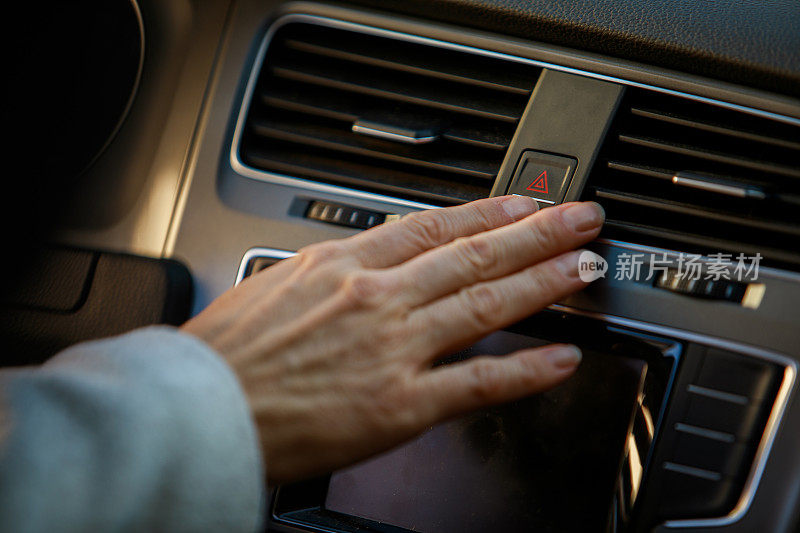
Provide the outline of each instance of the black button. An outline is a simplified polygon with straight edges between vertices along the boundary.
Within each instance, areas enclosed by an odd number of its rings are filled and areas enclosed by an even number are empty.
[[[563,201],[570,183],[577,163],[576,159],[569,157],[543,153],[538,151],[528,150],[522,154],[507,193],[512,194],[526,195],[549,204],[557,204]]]
[[[738,440],[749,440],[753,433],[758,421],[760,409],[760,405],[748,403],[744,404],[732,402],[717,398],[693,394],[688,403],[688,408],[685,416],[682,421],[687,424],[732,435]]]
[[[699,376],[696,381],[697,385],[754,399],[759,399],[771,396],[773,385],[776,381],[776,368],[771,364],[732,354],[713,348],[708,348]]]
[[[710,433],[710,437],[692,433],[686,431],[696,431],[700,434],[704,433],[702,428],[695,428],[691,426],[678,426],[685,431],[679,431],[672,458],[673,463],[693,466],[708,471],[719,473],[723,476],[737,477],[744,471],[749,471],[750,463],[743,460],[747,449],[747,444],[740,442],[727,442]]]
[[[659,501],[661,515],[665,518],[693,518],[723,516],[730,512],[738,499],[740,491],[738,484],[729,478],[711,479],[704,477],[705,471],[693,472],[692,468],[681,468],[685,465],[674,465],[669,463],[665,464],[661,474],[662,490]],[[677,469],[683,471],[675,471],[671,468]]]

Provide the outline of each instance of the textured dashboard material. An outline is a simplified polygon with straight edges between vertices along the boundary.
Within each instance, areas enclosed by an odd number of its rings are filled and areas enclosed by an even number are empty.
[[[793,0],[690,1],[685,0],[439,0],[350,0],[354,3],[406,14],[589,51],[800,97],[800,3]]]

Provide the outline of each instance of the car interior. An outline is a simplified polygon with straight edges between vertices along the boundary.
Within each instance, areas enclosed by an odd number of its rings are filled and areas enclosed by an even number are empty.
[[[449,363],[480,353],[501,354],[558,341],[577,344],[585,356],[574,378],[547,392],[451,420],[384,454],[318,478],[273,488],[265,499],[266,530],[280,532],[481,532],[800,531],[800,402],[797,397],[800,326],[800,6],[792,1],[720,2],[660,0],[90,0],[31,7],[9,16],[25,29],[14,48],[18,63],[9,72],[8,114],[26,168],[10,178],[3,211],[7,257],[0,309],[3,367],[39,364],[69,345],[157,323],[179,325],[243,279],[319,241],[346,237],[412,213],[510,193],[532,197],[543,207],[588,199],[602,204],[607,216],[600,238],[588,246],[605,261],[585,266],[601,277],[584,290],[446,359]]]

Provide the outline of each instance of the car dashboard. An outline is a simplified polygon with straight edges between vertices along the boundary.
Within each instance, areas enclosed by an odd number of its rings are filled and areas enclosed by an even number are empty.
[[[142,76],[126,117],[76,186],[75,201],[59,220],[53,241],[61,245],[139,255],[183,263],[191,274],[194,296],[188,314],[196,314],[228,288],[310,244],[354,234],[421,209],[436,209],[490,196],[520,194],[535,198],[541,207],[590,199],[604,206],[608,220],[599,238],[588,247],[603,258],[602,277],[586,289],[458,354],[501,353],[554,341],[579,344],[587,357],[573,380],[551,392],[439,425],[412,442],[353,467],[298,484],[270,488],[266,528],[271,531],[390,532],[419,531],[793,531],[800,519],[800,422],[797,377],[800,348],[800,9],[789,2],[737,5],[667,2],[364,1],[344,3],[257,1],[207,2],[140,0],[145,52]]]

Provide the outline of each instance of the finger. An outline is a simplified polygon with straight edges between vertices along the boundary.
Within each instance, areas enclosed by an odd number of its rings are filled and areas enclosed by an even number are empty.
[[[459,206],[454,207],[415,212],[405,216],[398,221],[380,226],[361,233],[349,239],[350,253],[354,254],[365,267],[382,268],[397,265],[425,251],[449,242],[459,237],[470,235],[499,227],[521,219],[537,211],[539,205],[531,198],[514,195],[479,200]]]
[[[417,382],[420,391],[417,396],[423,404],[423,416],[429,424],[483,407],[516,400],[554,387],[573,374],[581,359],[581,351],[573,345],[558,344],[539,348],[522,350],[506,356],[483,356],[472,358],[465,362],[441,366],[423,374]]]
[[[448,244],[426,252],[393,269],[404,281],[403,298],[412,306],[424,304],[478,282],[497,278],[517,271],[587,243],[598,236],[605,214],[599,204],[592,202],[574,202],[563,207],[544,209],[516,223],[468,237],[458,239]]]
[[[413,311],[408,317],[408,326],[421,334],[414,336],[414,341],[424,347],[424,353],[432,357],[451,352],[471,343],[487,334],[516,322],[585,287],[588,283],[581,280],[578,274],[578,262],[581,251],[572,251],[499,279],[478,283]]]

